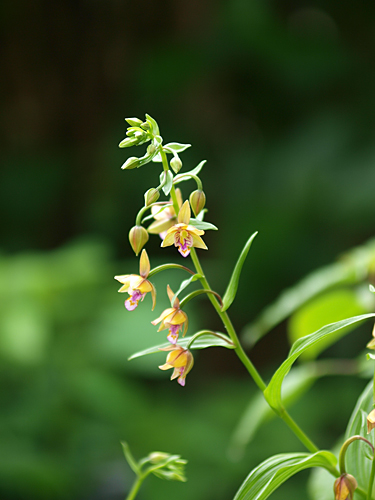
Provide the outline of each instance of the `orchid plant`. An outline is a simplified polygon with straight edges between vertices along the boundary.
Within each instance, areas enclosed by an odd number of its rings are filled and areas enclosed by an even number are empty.
[[[158,367],[162,370],[173,369],[172,376],[183,388],[194,363],[193,350],[216,346],[231,349],[244,365],[269,410],[282,420],[306,448],[306,452],[280,454],[271,457],[252,470],[235,495],[234,500],[264,500],[290,477],[307,468],[321,468],[331,476],[329,491],[325,498],[344,500],[356,498],[374,499],[375,458],[374,454],[375,392],[372,380],[360,398],[351,418],[338,458],[333,452],[319,448],[292,417],[286,408],[287,398],[298,392],[298,383],[291,389],[287,386],[295,370],[292,366],[301,355],[324,339],[337,338],[337,331],[348,332],[350,326],[374,317],[374,313],[370,312],[331,323],[295,341],[288,356],[268,382],[264,380],[245,351],[229,316],[228,311],[236,296],[243,265],[257,233],[253,233],[244,245],[223,296],[211,288],[198,256],[197,250],[208,250],[203,238],[207,230],[217,230],[216,226],[205,220],[206,198],[200,177],[205,160],[191,170],[181,173],[182,165],[180,154],[191,145],[174,142],[164,144],[156,121],[146,113],[145,119],[127,118],[126,138],[120,142],[119,148],[148,144],[144,156],[128,158],[122,166],[125,171],[153,163],[161,166],[160,184],[147,190],[144,196],[144,204],[136,215],[135,226],[129,231],[129,242],[136,256],[140,255],[139,274],[127,274],[114,276],[122,285],[118,292],[129,294],[124,304],[128,312],[148,305],[140,304],[150,291],[153,311],[156,306],[156,291],[152,281],[153,276],[168,269],[182,270],[190,275],[175,294],[167,283],[166,290],[171,306],[163,311],[152,323],[161,331],[168,330],[164,343],[134,354],[130,359],[162,351],[168,352],[165,364]],[[133,500],[146,476],[152,473],[161,478],[184,481],[183,467],[186,462],[177,455],[156,452],[136,463],[127,444],[123,443],[125,455],[137,478],[126,499]],[[207,295],[222,322],[225,333],[203,329],[186,338],[188,317],[184,309],[187,303],[202,294]],[[145,247],[151,234],[161,238],[161,248],[175,245],[177,262],[164,264],[152,269]],[[177,185],[193,179],[197,188],[187,197]],[[198,280],[201,287],[180,298],[190,284]],[[375,339],[368,344],[368,349],[374,349]],[[367,354],[368,360],[375,360],[375,355]],[[355,442],[362,442],[362,446],[350,446]],[[160,194],[165,195],[165,201],[160,201]],[[370,284],[370,292],[375,293],[375,289]],[[191,262],[187,266],[185,258]]]

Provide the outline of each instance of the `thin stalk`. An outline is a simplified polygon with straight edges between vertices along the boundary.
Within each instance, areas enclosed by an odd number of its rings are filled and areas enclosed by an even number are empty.
[[[132,488],[125,500],[134,500],[141,486],[145,476],[141,475],[143,476],[138,476],[133,484]]]
[[[260,390],[264,392],[267,386],[251,361],[246,354],[241,345],[236,332],[229,317],[227,311],[223,312],[218,301],[211,293],[208,297],[222,321],[231,339],[236,346],[235,351],[237,355],[244,365]],[[285,408],[282,412],[278,413],[279,415],[297,437],[312,454],[319,451],[318,447],[312,442],[288,413]],[[198,257],[194,248],[192,248],[190,254],[197,272],[203,276],[199,279],[202,285],[206,289],[211,289],[211,288],[205,276]],[[331,472],[337,476],[337,470]]]

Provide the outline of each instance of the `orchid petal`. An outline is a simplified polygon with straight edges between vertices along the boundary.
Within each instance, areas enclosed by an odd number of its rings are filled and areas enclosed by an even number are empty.
[[[178,216],[178,222],[181,223],[188,225],[191,217],[191,212],[189,202],[190,201],[186,200],[180,209]]]
[[[147,253],[145,249],[143,249],[141,255],[140,260],[140,264],[139,268],[140,272],[140,275],[145,278],[147,277],[150,271],[150,262]]]

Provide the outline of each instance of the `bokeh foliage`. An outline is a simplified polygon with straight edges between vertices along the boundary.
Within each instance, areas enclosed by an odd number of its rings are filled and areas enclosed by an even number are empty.
[[[151,359],[126,361],[130,353],[157,343],[149,312],[126,314],[111,277],[118,272],[137,272],[137,264],[126,239],[144,190],[137,172],[122,173],[123,152],[116,147],[124,132],[124,116],[151,114],[161,125],[165,139],[192,143],[194,147],[185,153],[185,168],[192,168],[205,157],[208,161],[202,175],[210,209],[209,218],[221,231],[206,235],[210,252],[204,262],[212,284],[223,294],[238,253],[253,230],[259,231],[242,274],[239,292],[230,311],[240,331],[285,289],[317,267],[331,263],[338,254],[362,243],[374,235],[375,148],[373,143],[375,50],[373,34],[374,5],[370,2],[227,0],[216,2],[138,2],[97,0],[13,2],[5,0],[0,6],[1,54],[1,155],[0,192],[1,231],[0,284],[1,429],[0,496],[5,498],[118,499],[133,479],[123,460],[119,442],[126,438],[137,456],[162,448],[188,458],[187,484],[159,484],[156,480],[145,486],[144,498],[179,494],[180,498],[229,499],[250,469],[271,453],[296,450],[280,423],[260,429],[243,462],[234,465],[225,455],[232,431],[249,401],[248,381],[229,352],[200,353],[185,392],[169,383]],[[337,392],[337,405],[344,407],[341,426],[333,409],[322,423],[316,408],[326,406],[336,385],[323,384],[293,410],[299,418],[311,417],[307,425],[323,439],[343,430],[362,381],[345,381],[346,395]],[[268,371],[287,353],[286,330],[283,323],[254,350],[256,364]],[[194,321],[200,329],[215,322],[206,300],[198,304]],[[157,238],[152,240],[149,253],[153,264],[162,259]],[[342,350],[359,352],[358,336],[350,336]],[[157,182],[158,173],[148,166],[141,170],[150,185]],[[296,315],[290,329],[304,326]]]

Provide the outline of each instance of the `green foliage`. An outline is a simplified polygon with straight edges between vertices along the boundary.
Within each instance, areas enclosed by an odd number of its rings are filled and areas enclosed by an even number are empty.
[[[245,245],[240,255],[236,264],[230,280],[223,298],[223,302],[222,311],[226,311],[232,303],[236,295],[240,276],[242,268],[255,236],[259,233],[255,232],[248,240]]]
[[[287,358],[276,371],[266,389],[264,392],[265,397],[270,406],[278,411],[282,409],[281,389],[284,378],[287,374],[295,361],[302,353],[325,337],[333,334],[338,330],[369,318],[375,317],[375,313],[358,316],[327,325],[317,331],[298,340],[294,343]]]
[[[300,453],[294,453],[282,454],[271,457],[258,466],[251,472],[242,485],[233,500],[264,500],[270,496],[273,492],[292,476],[305,469],[315,467],[322,467],[326,469],[331,469],[336,465],[337,461],[336,457],[331,453],[327,451],[321,451],[314,454]]]
[[[298,309],[291,317],[288,323],[288,334],[291,344],[310,333],[319,329],[325,325],[353,316],[363,314],[368,312],[368,307],[364,307],[360,300],[359,294],[353,290],[347,289],[337,289],[323,294],[312,300]],[[337,330],[336,335],[330,335],[301,354],[306,359],[315,358],[324,350],[353,329],[356,325],[352,325],[346,329]]]
[[[224,347],[230,349],[236,348],[235,347],[229,337],[221,333],[219,335],[222,337],[217,337],[209,333],[202,335],[200,335],[198,339],[194,341],[192,348],[197,349],[202,349],[210,347]],[[170,346],[170,343],[163,343],[163,344],[149,348],[143,350],[132,355],[128,359],[130,360],[150,354],[158,353],[162,349]],[[178,341],[178,344],[182,347],[186,348],[187,345],[193,340],[194,336],[186,337]]]

